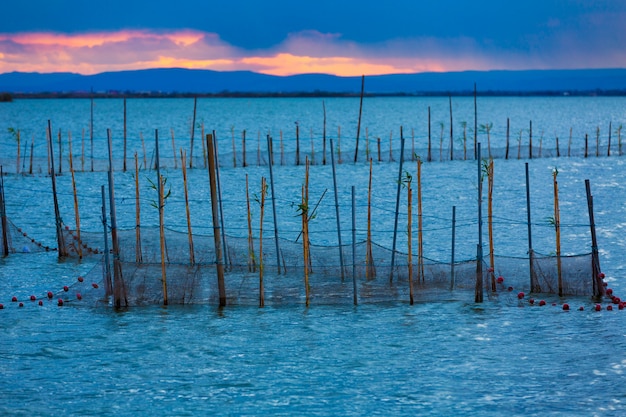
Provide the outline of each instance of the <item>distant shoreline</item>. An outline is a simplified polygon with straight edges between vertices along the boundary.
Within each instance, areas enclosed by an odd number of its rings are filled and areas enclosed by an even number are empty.
[[[322,91],[304,92],[236,92],[205,93],[181,92],[124,92],[113,91],[109,92],[51,92],[29,93],[10,93],[11,99],[52,99],[75,98],[192,98],[318,98],[350,98],[359,97],[360,93],[350,92],[326,92]],[[478,91],[476,96],[485,97],[563,97],[567,96],[580,97],[613,97],[626,96],[626,90],[588,90],[584,91]],[[474,96],[474,91],[457,91],[453,92],[441,91],[432,92],[398,93],[365,93],[364,97],[446,97],[450,96],[461,97]]]

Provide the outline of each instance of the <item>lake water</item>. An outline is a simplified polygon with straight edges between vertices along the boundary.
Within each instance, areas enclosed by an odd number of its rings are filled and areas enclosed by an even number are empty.
[[[588,297],[533,296],[548,301],[544,307],[516,297],[522,286],[474,304],[472,294],[453,292],[411,305],[406,298],[354,305],[348,291],[344,302],[268,302],[263,309],[243,302],[220,308],[214,303],[133,307],[122,311],[73,299],[61,308],[56,305],[65,285],[75,288],[77,276],[91,276],[99,258],[59,261],[55,253],[14,253],[0,260],[0,412],[5,415],[446,415],[622,415],[626,407],[623,380],[626,363],[625,311],[607,311],[610,300],[601,300],[602,311],[593,311],[597,302]],[[527,254],[525,164],[529,166],[533,223],[533,248],[542,255],[555,253],[553,171],[558,170],[562,254],[588,254],[591,245],[584,179],[591,180],[601,265],[608,284],[618,296],[626,293],[626,241],[622,238],[626,223],[625,159],[620,154],[621,124],[626,122],[626,97],[478,98],[478,126],[492,124],[489,139],[484,128],[476,134],[484,151],[489,140],[494,154],[494,246],[499,255],[523,257]],[[172,146],[189,149],[193,99],[127,100],[128,171],[123,173],[123,100],[94,101],[94,172],[90,172],[90,100],[23,100],[0,104],[0,156],[5,172],[4,183],[8,219],[44,245],[55,246],[55,221],[46,160],[46,127],[50,119],[55,139],[60,128],[65,156],[71,132],[82,230],[101,233],[100,186],[106,184],[106,128],[112,132],[118,226],[127,231],[135,227],[134,151],[143,160],[142,134],[149,166],[154,157],[154,131],[158,128],[165,175],[172,190],[165,209],[165,224],[171,229],[186,232],[180,165],[174,166]],[[342,163],[337,166],[338,190],[344,245],[351,242],[351,186],[356,186],[356,240],[366,239],[368,167],[363,153],[354,165],[359,99],[324,99],[201,99],[197,102],[195,156],[202,155],[201,129],[216,131],[220,152],[225,229],[230,236],[246,237],[245,182],[247,174],[251,194],[260,194],[261,177],[268,177],[265,135],[272,135],[277,162],[274,168],[279,234],[286,241],[296,241],[301,226],[297,211],[305,169],[295,164],[296,121],[303,154],[316,158],[310,172],[310,200],[320,201],[316,218],[310,221],[312,244],[337,245],[331,166],[321,164],[325,106],[327,135],[342,152]],[[477,166],[473,158],[474,98],[453,98],[454,161],[449,161],[450,116],[447,98],[373,98],[364,100],[360,146],[373,156],[372,239],[385,248],[392,248],[401,126],[406,140],[405,170],[416,178],[412,150],[424,160],[422,167],[425,257],[442,262],[450,261],[451,206],[457,206],[456,261],[475,258],[477,238]],[[191,216],[195,234],[212,233],[207,173],[199,156],[195,169],[188,170]],[[140,171],[141,227],[158,226],[153,170]],[[74,202],[66,155],[62,175],[57,177],[60,210],[65,224],[75,227]],[[397,249],[406,252],[406,189],[402,191]],[[242,130],[246,131],[248,168],[241,167]],[[29,168],[30,145],[34,139],[34,175],[14,175]],[[430,106],[433,162],[426,162]],[[20,129],[22,159],[17,163],[17,143],[9,128]],[[508,160],[503,158],[508,117],[511,149]],[[273,219],[265,212],[265,233],[272,234]],[[467,125],[467,161],[463,152],[464,121]],[[259,223],[259,205],[253,200],[253,222]],[[534,159],[528,159],[531,120]],[[588,158],[583,157],[585,133],[588,137]],[[376,138],[381,138],[381,159],[377,154]],[[278,151],[282,133],[284,157]],[[555,157],[557,135],[561,157]],[[571,130],[571,156],[566,157]],[[43,305],[28,300],[32,293]],[[56,293],[49,302],[45,292]]]

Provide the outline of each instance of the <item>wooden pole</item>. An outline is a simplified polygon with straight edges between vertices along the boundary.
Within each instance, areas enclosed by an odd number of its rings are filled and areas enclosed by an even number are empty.
[[[224,279],[224,268],[221,243],[220,222],[219,222],[216,179],[214,147],[212,134],[206,134],[206,148],[208,152],[208,166],[210,186],[212,213],[213,230],[216,259],[217,274],[219,298],[219,303],[220,307],[224,307],[226,304],[226,293]]]
[[[308,157],[305,160],[305,182],[302,188],[302,201],[301,205],[302,213],[302,223],[303,245],[304,273],[305,297],[306,301],[306,305],[308,308],[310,301],[310,290],[309,277],[310,263],[309,240],[308,228],[309,216],[309,208],[308,204],[309,200],[309,162]]]
[[[367,215],[367,228],[366,251],[366,278],[369,280],[375,278],[376,274],[372,252],[372,242],[371,219],[371,206],[372,184],[372,159],[370,159],[369,179],[368,188],[368,202],[367,206],[368,210]]]
[[[533,150],[533,145],[532,138],[533,140],[532,129],[532,120],[530,120],[529,125],[529,159],[532,159],[533,157],[533,153],[532,148]]]
[[[6,214],[5,200],[4,189],[4,174],[2,165],[0,167],[0,210],[2,233],[2,239],[3,245],[2,244],[3,253],[4,258],[9,255],[8,224]]]
[[[477,251],[476,274],[475,299],[476,303],[483,303],[483,282],[482,265],[483,261],[482,238],[482,183],[481,160],[481,144],[477,142],[477,150],[476,157],[478,170],[477,174],[478,194],[477,204],[478,208],[478,238]]]
[[[407,183],[407,233],[408,243],[407,247],[408,265],[408,275],[409,293],[410,305],[414,305],[413,286],[413,272],[412,249],[412,187],[410,177]]]
[[[339,254],[341,273],[341,278],[343,282],[345,276],[344,271],[344,266],[343,249],[341,231],[340,215],[339,204],[339,200],[337,188],[336,168],[335,166],[334,153],[331,151],[332,174],[333,178],[333,184],[335,200],[335,212],[336,216],[337,228],[339,250]],[[333,150],[333,140],[334,139],[330,138],[330,146]]]
[[[588,134],[585,134],[585,146],[584,157],[587,158],[588,156]]]
[[[612,130],[612,122],[609,122],[609,131],[608,136],[607,153],[607,157],[610,157],[611,151],[610,153],[611,146],[611,142],[612,136],[611,138]]]
[[[219,150],[217,138],[215,130],[213,130],[213,140],[215,160],[215,168],[217,188],[218,196],[218,201],[220,218],[221,230],[221,234],[223,247],[224,265],[230,265],[230,260],[226,238],[224,222],[223,201],[222,197],[221,182],[220,170],[219,157]]]
[[[596,130],[596,157],[599,157],[600,154],[599,149],[600,143],[599,145],[600,139],[600,130],[599,125]]]
[[[242,165],[243,167],[247,167],[246,158],[246,131],[245,128],[242,132]]]
[[[529,267],[530,275],[530,287],[532,293],[540,293],[541,290],[534,267],[534,253],[532,241],[532,229],[531,214],[530,191],[529,171],[528,162],[526,162],[525,165],[526,191],[527,220],[528,240]]]
[[[296,122],[296,165],[300,166],[300,153],[299,128],[299,124],[300,123]]]
[[[425,279],[424,274],[423,240],[423,224],[422,201],[422,187],[421,176],[422,162],[420,158],[418,158],[417,163],[417,198],[418,220],[418,282],[420,279],[423,283]]]
[[[171,138],[173,155],[174,165],[174,169],[177,169],[177,162],[178,158],[177,158],[175,142],[175,137],[174,130],[172,129],[170,129],[171,134]]]
[[[123,172],[126,172],[127,168],[127,162],[126,164],[127,156],[127,104],[126,97],[124,97],[123,102],[123,157]]]
[[[80,219],[78,202],[76,184],[73,163],[72,147],[71,132],[68,132],[69,163],[70,171],[72,182],[73,195],[76,226],[77,246],[77,251],[80,260],[83,257],[82,250],[81,232],[80,223]]]
[[[91,172],[95,171],[94,170],[94,114],[94,106],[93,89],[91,89],[90,102],[90,144],[91,150],[90,154],[91,164]]]
[[[62,172],[62,159],[63,161],[62,152],[62,140],[61,129],[59,129],[58,133],[58,137],[59,155],[59,173],[61,176]]]
[[[323,150],[322,161],[323,165],[326,165],[326,114],[325,103],[323,99],[322,103],[323,109]],[[331,147],[332,149],[332,144]]]
[[[506,138],[506,146],[505,159],[508,159],[509,153],[510,127],[510,120],[511,119],[507,118]]]
[[[428,110],[428,146],[427,161],[430,162],[432,161],[432,152],[431,147],[432,149],[431,132],[431,109],[429,105]]]
[[[478,157],[477,148],[477,133],[478,129],[477,112],[477,90],[476,83],[474,83],[474,153],[475,159],[479,160],[480,158]]]
[[[356,207],[355,186],[351,186],[352,217],[352,267],[353,289],[353,302],[355,306],[358,304],[357,292],[356,271]]]
[[[121,266],[119,241],[117,231],[116,208],[115,204],[114,185],[112,158],[111,131],[107,129],[108,148],[109,160],[108,178],[109,182],[109,204],[111,223],[111,232],[113,263],[113,270],[114,282],[113,286],[114,290],[114,305],[118,308],[128,306],[126,287],[123,279]]]
[[[51,123],[48,119],[48,146],[50,158],[49,159],[51,165],[50,168],[50,172],[52,187],[56,229],[58,249],[58,258],[64,258],[68,255],[63,232],[63,227],[59,209],[56,186],[56,177],[54,165],[54,159]]]
[[[235,136],[235,132],[234,125],[231,129],[231,133],[232,151],[233,167],[237,168],[237,157],[236,153]]]
[[[85,157],[84,159],[85,153],[85,130],[83,127],[82,131],[81,142],[81,171],[84,172],[84,167]],[[31,150],[31,167],[32,165],[32,148]],[[31,168],[31,172],[32,174],[32,170]]]
[[[490,251],[489,255],[490,263],[490,268],[491,288],[492,292],[496,292],[495,267],[494,245],[493,232],[493,194],[494,172],[494,161],[490,157],[487,167],[488,191],[488,228]]]
[[[136,151],[134,155],[135,167],[135,204],[136,208],[135,212],[136,216],[135,215],[136,225],[135,229],[136,241],[135,251],[136,259],[136,263],[141,263],[142,261],[141,231],[140,201],[139,180],[139,169],[138,156]]]
[[[32,174],[33,172],[33,161],[34,143],[34,134],[31,141],[30,157],[29,170],[29,174]],[[83,170],[84,172],[84,169]]]
[[[248,179],[248,174],[246,174],[246,195],[247,215],[248,237],[248,271],[252,272],[256,271],[256,263],[254,251],[254,244],[252,230],[252,218],[250,206],[249,188]],[[263,198],[263,204],[264,202],[264,195]],[[261,226],[262,228],[262,221]]]
[[[108,237],[108,231],[106,209],[106,200],[105,187],[103,184],[101,187],[102,209],[102,219],[104,238],[104,274],[105,292],[107,297],[113,295],[113,286],[111,274],[110,265]]]
[[[456,226],[456,206],[452,206],[452,222],[451,245],[451,257],[450,280],[450,291],[454,290],[455,284],[455,238],[456,232],[455,234]]]
[[[267,185],[265,177],[262,177],[261,189],[260,212],[260,221],[259,244],[259,303],[260,307],[264,307],[264,279],[263,244],[263,223],[264,215],[265,199],[267,192]]]
[[[163,305],[166,306],[168,305],[167,276],[166,271],[165,237],[164,220],[164,188],[165,184],[163,176],[160,175],[158,179],[160,185],[158,189],[159,194],[158,197],[159,220],[160,242],[161,270],[161,276],[163,300]]]
[[[148,169],[147,162],[147,157],[146,152],[145,141],[142,132],[140,132],[140,137],[142,146],[143,154],[143,170]]]
[[[394,223],[394,227],[391,258],[390,271],[389,279],[391,284],[393,277],[393,271],[395,264],[396,243],[397,239],[397,232],[399,212],[400,200],[402,174],[403,170],[403,162],[405,142],[404,138],[402,134],[402,126],[401,129],[401,149],[399,165],[398,183],[397,188],[396,202]]]
[[[450,118],[450,160],[454,160],[453,140],[454,142],[453,135],[453,116],[452,99],[451,94],[449,94],[449,98]]]
[[[558,193],[558,184],[557,180],[558,170],[554,169],[553,172],[554,201],[554,223],[556,238],[556,249],[557,271],[558,293],[559,297],[563,296],[562,266],[561,263],[560,226],[560,215]]]
[[[192,227],[191,223],[189,202],[188,191],[188,186],[186,164],[186,154],[181,148],[180,152],[181,156],[181,166],[183,179],[184,193],[186,214],[188,237],[189,249],[190,265],[195,265],[195,255],[193,239]]]
[[[278,230],[276,208],[276,196],[274,184],[273,169],[273,165],[271,159],[268,162],[270,177],[270,182],[272,197],[272,206],[274,225],[274,236],[276,251],[277,262],[277,266],[278,274],[282,273],[281,272],[281,266],[280,251],[278,234]],[[267,135],[268,146],[268,150],[271,150],[272,147],[271,142],[271,136]]]
[[[570,127],[569,135],[568,146],[568,157],[572,156],[571,155],[571,151],[572,137],[572,131],[574,130]]]
[[[360,102],[359,109],[359,114],[357,128],[356,143],[355,150],[354,163],[356,163],[358,158],[359,139],[360,135],[361,120],[362,114],[362,110],[364,91],[364,75],[362,75],[361,82]]]
[[[605,289],[603,285],[600,265],[596,231],[595,225],[593,205],[593,197],[591,193],[589,179],[585,179],[585,183],[589,218],[590,222],[590,227],[592,246],[592,273],[593,293],[594,297],[599,298],[605,295]]]
[[[21,134],[20,130],[18,129],[16,133],[17,144],[17,148],[16,167],[16,174],[19,174],[20,170],[20,152],[21,148],[20,144]]]
[[[192,169],[193,167],[193,152],[194,148],[195,128],[196,123],[197,101],[197,96],[194,96],[194,100],[193,113],[191,131],[190,145],[190,149],[189,168]]]
[[[555,136],[556,142],[556,156],[559,157],[560,157],[559,140],[558,136]]]

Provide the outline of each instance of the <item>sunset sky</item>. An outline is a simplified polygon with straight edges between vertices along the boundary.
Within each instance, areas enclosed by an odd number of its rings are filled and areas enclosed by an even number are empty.
[[[534,0],[516,1],[494,0],[388,0],[384,2],[361,0],[152,0],[148,1],[118,0],[91,2],[84,0],[32,0],[26,1],[3,1],[0,5],[0,72],[75,72],[85,74],[145,68],[178,67],[224,71],[247,70],[276,75],[307,73],[326,73],[346,76],[420,72],[504,69],[559,69],[626,68],[626,0]]]

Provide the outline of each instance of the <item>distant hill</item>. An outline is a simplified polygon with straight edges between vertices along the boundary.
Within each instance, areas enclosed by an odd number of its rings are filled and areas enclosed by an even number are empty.
[[[307,94],[358,94],[361,86],[360,77],[343,77],[321,74],[308,74],[288,76],[274,76],[246,71],[225,72],[171,68],[113,72],[108,72],[92,75],[84,75],[72,73],[24,73],[16,72],[0,74],[0,91],[15,94],[75,94],[91,92],[113,94],[217,94],[221,95],[254,94],[284,94],[288,95]],[[471,71],[459,72],[402,74],[390,75],[367,76],[365,80],[365,90],[367,94],[405,94],[410,95],[433,94],[465,94],[473,92],[475,82],[480,93],[509,94],[530,94],[601,93],[626,94],[626,69],[592,69],[586,70]]]

